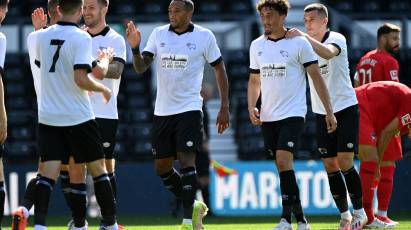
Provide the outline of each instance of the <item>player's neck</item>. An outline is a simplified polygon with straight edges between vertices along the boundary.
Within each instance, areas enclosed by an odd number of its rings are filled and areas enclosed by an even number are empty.
[[[312,36],[315,40],[319,42],[323,42],[324,39],[328,31],[329,30],[325,29],[323,30],[322,30],[318,33],[316,35]]]
[[[97,24],[97,25],[93,27],[89,27],[88,30],[89,33],[93,35],[96,34],[100,33],[101,32],[105,29],[107,25],[105,21],[103,21]]]
[[[59,21],[73,23],[78,25],[79,21],[79,17],[76,15],[62,15]]]
[[[189,27],[191,23],[191,21],[188,21],[188,22],[181,26],[177,28],[174,28],[172,29],[178,33],[182,33],[188,30]]]
[[[273,30],[268,36],[270,39],[277,40],[281,38],[285,37],[285,36],[287,29],[284,27],[282,27],[276,30]]]

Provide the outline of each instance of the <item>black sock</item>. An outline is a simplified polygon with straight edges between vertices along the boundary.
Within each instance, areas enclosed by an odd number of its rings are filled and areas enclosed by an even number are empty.
[[[5,195],[4,184],[4,182],[2,181],[0,181],[0,228],[1,230],[1,225],[4,214]]]
[[[38,179],[42,176],[39,174],[37,174],[37,176],[29,181],[29,182],[26,188],[22,205],[23,206],[29,210],[31,209],[34,203],[36,190],[36,186]]]
[[[201,186],[201,191],[204,202],[208,207],[210,207],[209,198],[209,185],[205,185],[207,186]]]
[[[70,184],[69,172],[67,171],[62,171],[64,170],[60,171],[60,179],[61,189],[63,193],[65,200],[68,206],[71,211],[73,210],[73,207],[71,203],[70,192],[71,191]]]
[[[181,180],[182,185],[181,196],[182,201],[183,205],[183,218],[188,219],[192,219],[193,206],[197,189],[197,183],[198,181],[196,172],[195,167],[189,167],[185,168],[180,170],[180,171],[182,175]]]
[[[293,213],[297,221],[297,223],[307,223],[307,221],[304,214],[301,203],[299,191],[298,184],[296,183],[297,186],[296,189],[297,192],[295,201],[294,202],[293,209]]]
[[[363,208],[362,199],[361,179],[358,173],[354,167],[352,167],[352,168],[342,173],[344,174],[344,175],[347,188],[351,201],[352,205],[353,203],[353,208],[356,210]]]
[[[46,218],[48,210],[49,203],[50,197],[55,181],[51,179],[41,176],[38,180],[36,186],[35,200],[34,204],[35,208],[35,214],[34,221],[35,225],[41,225],[46,226]]]
[[[337,172],[328,173],[328,178],[330,190],[336,205],[340,212],[340,213],[344,213],[348,210],[347,191],[343,177],[341,173],[341,171],[335,171]]]
[[[294,203],[295,202],[298,191],[296,191],[296,188],[298,188],[295,175],[293,170],[290,170],[286,171],[280,172],[280,185],[282,197],[282,208],[283,208],[281,217],[287,220],[287,222],[291,223],[291,216]]]
[[[116,178],[114,173],[109,173],[106,175],[108,175],[110,182],[113,192],[114,198],[117,199],[117,185]]]
[[[116,223],[116,218],[115,214],[116,214],[115,200],[113,194],[113,193],[109,179],[106,173],[99,176],[94,178],[93,177],[96,199],[101,209],[101,213],[103,218],[102,223],[108,226],[112,225]]]
[[[162,180],[165,187],[175,195],[175,197],[180,198],[181,198],[182,184],[182,180],[180,175],[174,168],[169,172],[165,174],[159,176]]]
[[[86,184],[84,183],[80,183],[82,184],[70,184],[71,191],[70,194],[70,202],[72,205],[72,215],[75,227],[79,228],[85,226],[86,215],[87,207],[87,201],[86,196],[87,198]]]

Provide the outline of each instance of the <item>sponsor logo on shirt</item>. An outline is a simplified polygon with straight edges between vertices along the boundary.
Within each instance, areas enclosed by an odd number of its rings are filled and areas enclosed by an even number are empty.
[[[401,117],[401,121],[403,126],[406,126],[411,124],[411,117],[409,113],[407,113],[407,114]]]
[[[188,55],[167,54],[166,54],[162,54],[161,57],[161,67],[162,69],[171,70],[185,70],[185,69],[187,66],[188,59]]]
[[[160,42],[160,47],[162,47],[162,48],[166,46],[166,43],[162,42],[161,44]]]
[[[394,81],[398,81],[399,80],[398,75],[398,70],[391,70],[390,73],[391,79]]]
[[[270,77],[271,78],[281,78],[286,76],[286,64],[284,63],[272,63],[268,64],[263,64],[262,66],[261,73],[261,77],[266,78]]]
[[[326,63],[325,65],[323,65],[319,67],[320,69],[320,73],[322,77],[324,77],[328,76],[329,72],[329,67]]]

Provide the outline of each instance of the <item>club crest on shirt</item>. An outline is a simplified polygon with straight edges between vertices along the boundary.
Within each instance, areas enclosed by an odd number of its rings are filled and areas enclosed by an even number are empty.
[[[162,42],[160,43],[160,47],[164,48],[166,45],[166,43]]]
[[[281,50],[280,51],[280,55],[281,53],[282,57],[287,57],[287,59],[289,55],[287,51]]]
[[[161,57],[161,67],[162,69],[173,70],[185,70],[185,69],[187,66],[188,59],[188,55],[168,54],[162,54]]]
[[[406,126],[411,124],[411,117],[409,113],[407,113],[407,114],[401,117],[401,121],[403,126]]]
[[[396,81],[398,81],[398,70],[391,70],[390,73],[391,80]]]
[[[265,63],[262,65],[261,72],[261,77],[266,78],[270,77],[271,78],[278,78],[285,77],[286,75],[286,64],[284,63]]]
[[[192,43],[190,43],[190,42],[185,45],[187,46],[189,50],[196,50],[196,44]]]
[[[328,76],[329,72],[329,66],[327,64],[323,64],[325,65],[322,65],[318,68],[320,68],[320,73],[322,77],[324,77]]]
[[[260,56],[261,56],[263,52],[261,51],[259,51],[257,55]]]

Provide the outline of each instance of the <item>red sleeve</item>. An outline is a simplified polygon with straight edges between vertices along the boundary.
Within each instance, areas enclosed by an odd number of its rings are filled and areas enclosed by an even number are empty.
[[[398,63],[394,58],[390,58],[385,62],[384,69],[384,80],[390,81],[394,81],[399,82],[399,67]]]

